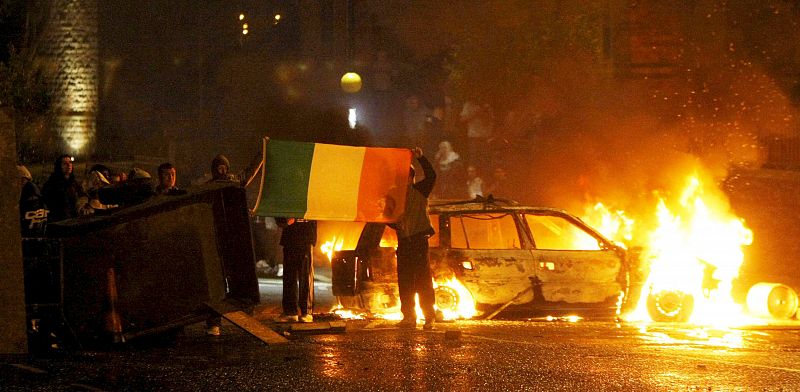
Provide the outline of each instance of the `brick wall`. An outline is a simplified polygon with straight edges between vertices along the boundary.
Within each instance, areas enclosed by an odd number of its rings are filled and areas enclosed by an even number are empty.
[[[51,0],[53,11],[44,34],[40,52],[40,56],[48,65],[51,86],[54,92],[53,102],[56,113],[55,128],[62,141],[64,151],[79,156],[91,155],[95,150],[96,116],[98,109],[98,69],[99,65],[98,32],[98,0]]]

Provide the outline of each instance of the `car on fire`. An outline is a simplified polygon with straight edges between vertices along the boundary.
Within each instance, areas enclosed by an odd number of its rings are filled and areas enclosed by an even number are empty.
[[[434,281],[437,309],[445,314],[456,314],[446,318],[472,317],[458,313],[459,307],[473,308],[476,316],[491,318],[501,313],[505,316],[538,315],[564,316],[569,315],[615,315],[626,306],[635,306],[641,289],[642,277],[636,251],[629,251],[608,239],[577,217],[561,209],[523,206],[516,203],[488,198],[468,201],[433,203],[429,206],[429,216],[436,233],[429,240],[429,258]],[[396,281],[395,232],[382,224],[369,223],[364,226],[355,249],[338,251],[332,259],[333,292],[343,307],[359,309],[378,316],[397,311],[400,303]]]

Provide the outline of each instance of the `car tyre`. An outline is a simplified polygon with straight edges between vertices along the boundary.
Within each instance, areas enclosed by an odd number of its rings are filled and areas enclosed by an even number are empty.
[[[694,299],[692,295],[679,291],[661,291],[657,293],[649,293],[647,300],[647,310],[652,320],[658,322],[684,322],[688,321],[693,311],[694,305]]]

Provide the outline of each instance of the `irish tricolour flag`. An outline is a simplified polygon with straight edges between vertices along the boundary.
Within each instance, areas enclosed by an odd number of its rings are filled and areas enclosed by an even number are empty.
[[[258,216],[291,217],[318,220],[359,221],[374,222],[395,222],[404,209],[412,152],[405,149],[362,147],[272,140],[264,138],[264,157],[260,191],[255,211]]]

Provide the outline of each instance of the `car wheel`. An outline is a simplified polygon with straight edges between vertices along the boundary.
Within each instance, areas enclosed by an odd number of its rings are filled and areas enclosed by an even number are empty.
[[[435,289],[435,297],[436,305],[438,309],[443,311],[445,310],[456,311],[458,310],[459,298],[458,292],[454,289],[450,287],[444,286],[440,286]]]
[[[684,322],[688,321],[693,311],[694,303],[693,296],[680,291],[661,291],[657,293],[649,293],[647,300],[647,309],[650,316],[653,321],[662,322]]]

